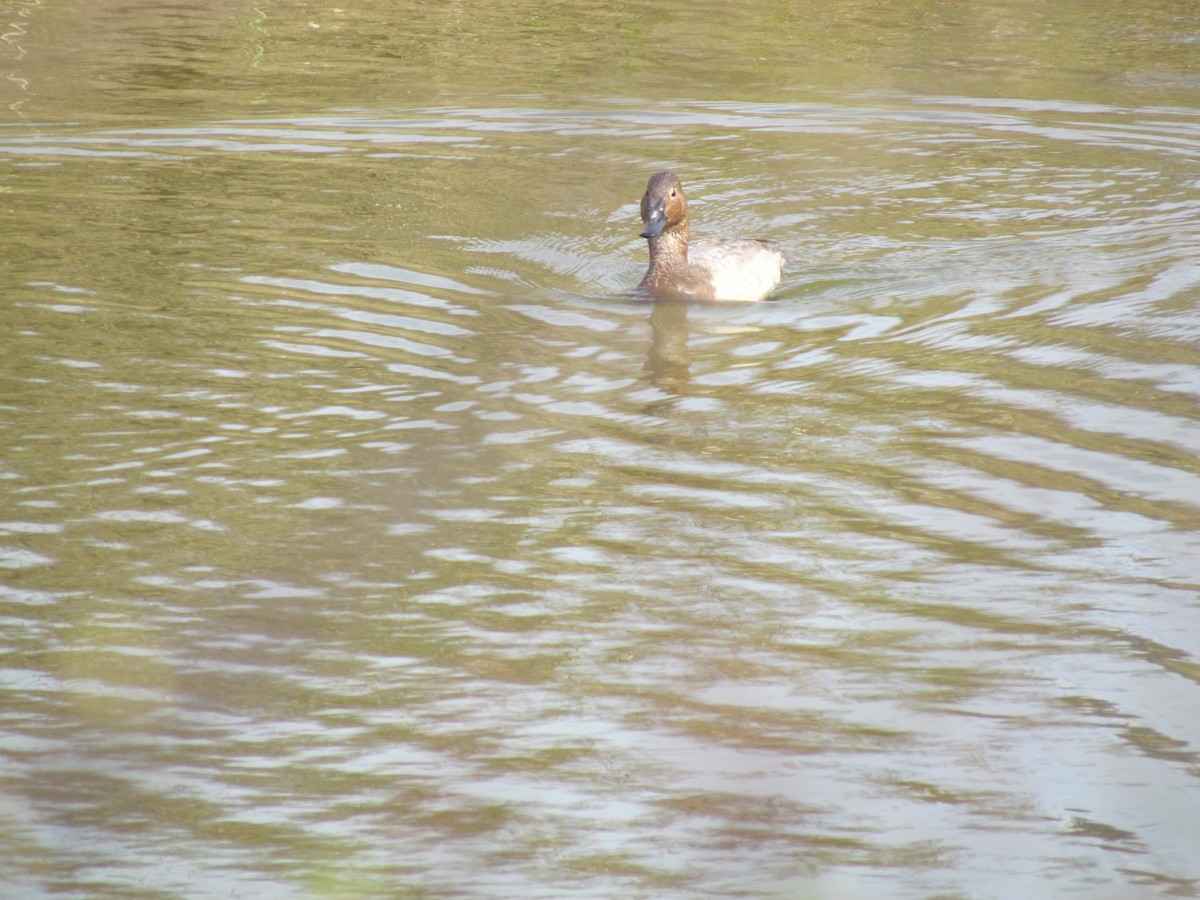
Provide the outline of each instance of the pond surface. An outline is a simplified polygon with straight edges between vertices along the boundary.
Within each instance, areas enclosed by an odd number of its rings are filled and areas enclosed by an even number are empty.
[[[0,874],[12,896],[115,897],[1200,897],[1200,6],[1181,2],[714,4],[313,4],[23,1],[0,5]],[[773,238],[790,261],[772,301],[737,305],[658,305],[629,299],[647,259],[636,208],[648,174],[670,166],[690,191],[695,232]]]

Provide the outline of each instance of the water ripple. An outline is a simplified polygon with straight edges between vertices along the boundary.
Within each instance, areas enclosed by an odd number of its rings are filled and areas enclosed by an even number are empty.
[[[10,377],[0,412],[5,512],[0,523],[7,789],[19,838],[38,853],[40,828],[72,839],[70,890],[95,866],[114,882],[181,888],[187,867],[158,882],[148,857],[167,848],[240,874],[232,888],[284,885],[261,852],[323,884],[306,859],[336,858],[402,886],[497,895],[548,885],[551,893],[795,893],[813,886],[732,872],[729,853],[762,872],[790,870],[799,853],[846,895],[987,893],[1012,870],[1014,835],[1024,871],[1075,889],[1110,879],[1127,893],[1139,879],[1115,873],[1134,853],[1163,878],[1192,841],[1197,657],[1192,621],[1200,555],[1200,359],[1195,351],[1197,120],[1187,109],[959,97],[869,96],[848,104],[603,100],[576,107],[494,102],[133,127],[66,126],[0,132],[0,152],[21,188],[0,338]],[[686,173],[697,231],[761,233],[779,240],[791,262],[775,301],[737,306],[629,302],[644,260],[635,205],[647,172],[668,164]]]

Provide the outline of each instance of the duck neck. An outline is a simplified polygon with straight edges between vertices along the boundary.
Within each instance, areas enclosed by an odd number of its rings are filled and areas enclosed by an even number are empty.
[[[642,282],[643,286],[652,286],[661,278],[667,278],[669,274],[686,271],[688,255],[688,233],[686,229],[672,229],[648,239],[650,260],[648,270]]]

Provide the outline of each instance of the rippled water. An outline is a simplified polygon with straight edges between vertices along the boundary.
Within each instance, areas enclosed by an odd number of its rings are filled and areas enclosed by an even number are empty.
[[[14,896],[431,896],[1126,897],[1200,895],[1200,154],[1200,16],[1188,5],[989,6],[973,15],[840,3],[811,15],[785,6],[660,7],[656,14],[586,6],[345,10],[106,4],[73,13],[52,3],[7,5],[0,161],[0,655],[0,871]],[[790,263],[774,300],[745,306],[649,304],[628,299],[646,263],[636,207],[648,173],[669,165],[684,177],[698,234],[749,234],[778,240]],[[759,55],[733,53],[760,35]]]

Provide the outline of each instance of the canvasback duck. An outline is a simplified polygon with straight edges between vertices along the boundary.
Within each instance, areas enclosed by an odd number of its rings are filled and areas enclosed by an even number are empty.
[[[648,240],[650,260],[648,269],[638,288],[658,298],[674,298],[725,301],[757,301],[763,299],[780,281],[784,257],[764,241],[749,239],[708,239],[689,244],[689,213],[680,180],[672,171],[661,171],[651,177],[641,203],[641,215],[644,225],[641,236]]]

